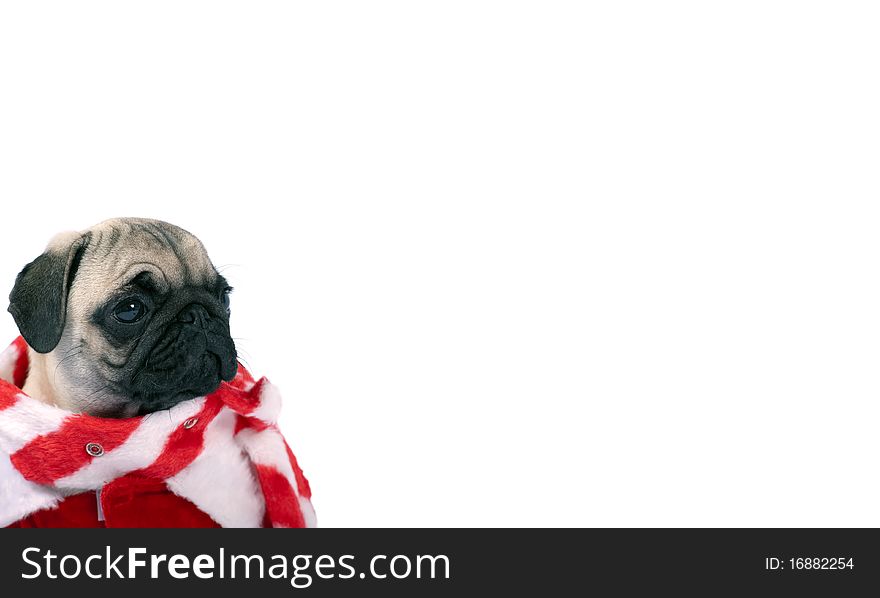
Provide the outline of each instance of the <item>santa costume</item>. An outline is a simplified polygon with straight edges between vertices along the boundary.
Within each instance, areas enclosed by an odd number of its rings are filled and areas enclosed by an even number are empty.
[[[281,401],[278,391],[265,378],[255,381],[242,365],[232,383],[223,383],[215,392],[145,416],[123,419],[110,419],[69,412],[27,396],[22,391],[28,370],[28,346],[20,336],[0,356],[0,527],[314,527],[315,521],[309,485],[276,423]]]

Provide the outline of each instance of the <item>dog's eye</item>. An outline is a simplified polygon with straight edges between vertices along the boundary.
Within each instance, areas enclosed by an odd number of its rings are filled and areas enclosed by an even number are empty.
[[[224,308],[228,313],[230,310],[230,294],[232,290],[231,288],[227,288],[222,292],[221,297],[221,301]]]
[[[137,299],[126,299],[118,304],[113,311],[113,316],[119,321],[126,324],[134,323],[141,319],[145,314],[147,309],[143,302]]]

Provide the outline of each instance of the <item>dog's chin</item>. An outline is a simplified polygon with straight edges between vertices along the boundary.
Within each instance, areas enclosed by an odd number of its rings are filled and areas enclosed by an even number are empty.
[[[125,389],[124,393],[128,398],[129,411],[133,411],[137,415],[144,415],[173,408],[180,403],[211,394],[218,389],[223,381],[220,368],[214,359],[206,358],[198,367],[184,373],[179,377],[169,378],[161,372],[144,372],[138,377],[139,383],[134,387]]]
[[[222,381],[218,373],[213,375],[181,380],[175,385],[170,386],[168,391],[147,393],[143,392],[135,393],[131,403],[137,407],[136,411],[138,415],[144,415],[155,412],[169,409],[183,402],[211,394],[220,387]]]
[[[82,411],[93,417],[106,418],[113,418],[113,419],[134,417],[141,414],[139,406],[135,403],[127,400],[112,403],[104,401],[99,405],[93,405]]]

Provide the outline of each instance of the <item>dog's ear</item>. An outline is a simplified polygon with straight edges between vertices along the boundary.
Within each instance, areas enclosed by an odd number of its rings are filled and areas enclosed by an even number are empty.
[[[60,340],[65,323],[68,293],[84,251],[88,244],[90,234],[76,236],[72,241],[53,242],[45,252],[30,263],[19,273],[9,297],[10,303],[8,310],[12,315],[23,337],[30,347],[39,353],[47,353],[53,350]]]

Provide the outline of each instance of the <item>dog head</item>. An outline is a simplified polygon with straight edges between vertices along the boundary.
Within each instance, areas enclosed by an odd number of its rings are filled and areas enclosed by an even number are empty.
[[[233,380],[238,368],[235,346],[229,330],[229,286],[211,262],[200,240],[177,226],[155,220],[124,218],[106,221],[84,232],[60,235],[53,240],[45,252],[20,271],[10,296],[10,311],[30,348],[46,357],[46,373],[60,407],[101,416],[119,417],[153,412],[214,391],[223,380]]]

